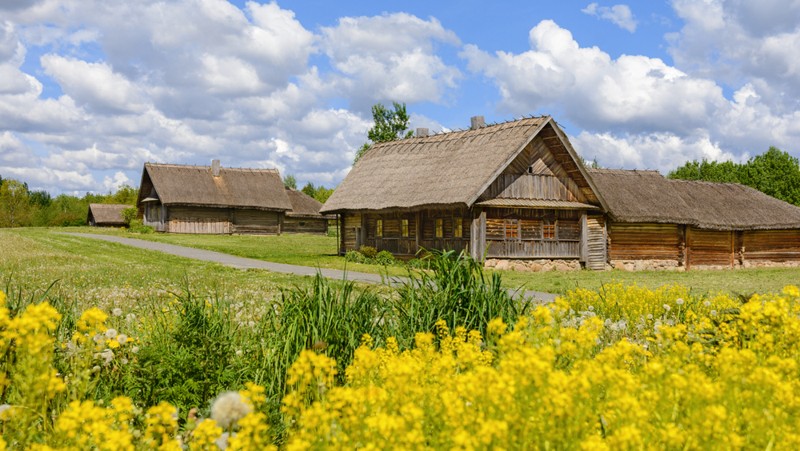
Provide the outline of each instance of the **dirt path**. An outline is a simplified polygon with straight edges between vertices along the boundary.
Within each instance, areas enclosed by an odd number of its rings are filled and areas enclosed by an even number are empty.
[[[386,283],[392,285],[402,283],[405,279],[401,277],[391,277],[387,278],[378,274],[344,271],[336,269],[319,268],[271,262],[248,258],[235,256],[218,252],[157,242],[107,235],[80,233],[69,233],[73,235],[93,239],[97,239],[169,254],[192,259],[214,262],[228,266],[243,269],[262,269],[274,272],[291,274],[303,276],[313,276],[319,272],[326,278],[340,280],[344,279],[362,283],[379,284]],[[555,299],[555,294],[532,291],[525,291],[524,296],[540,301],[549,302]]]

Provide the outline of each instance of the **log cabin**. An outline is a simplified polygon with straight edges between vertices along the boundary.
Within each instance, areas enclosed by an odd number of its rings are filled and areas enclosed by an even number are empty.
[[[389,251],[400,257],[412,257],[422,250],[462,250],[483,261],[534,261],[569,263],[568,267],[646,269],[745,266],[762,262],[800,262],[800,209],[741,185],[667,180],[656,171],[592,170],[585,167],[563,131],[550,116],[534,117],[486,126],[481,116],[472,118],[471,129],[430,135],[421,128],[413,138],[375,144],[354,166],[348,175],[324,205],[320,212],[338,215],[340,253],[366,246]]]
[[[286,189],[277,169],[246,169],[221,167],[218,160],[213,160],[211,166],[198,166],[148,163],[144,164],[137,205],[144,224],[160,232],[211,234],[277,234],[289,232],[327,233],[327,219],[319,213],[320,203],[301,192]]]
[[[93,203],[89,205],[87,216],[87,225],[95,227],[122,227],[126,225],[123,215],[124,210],[133,206],[125,204],[103,204]]]

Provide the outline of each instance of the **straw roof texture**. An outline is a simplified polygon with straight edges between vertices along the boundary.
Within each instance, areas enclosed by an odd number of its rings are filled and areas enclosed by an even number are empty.
[[[279,173],[274,169],[256,169],[220,168],[219,177],[213,177],[210,166],[198,166],[146,163],[144,167],[143,179],[140,192],[139,203],[151,193],[145,191],[147,177],[163,205],[185,205],[236,208],[249,208],[267,210],[291,210],[292,206]]]
[[[609,213],[614,220],[620,222],[648,222],[686,224],[706,229],[725,230],[755,230],[800,228],[800,208],[769,196],[752,188],[740,184],[677,180],[671,180],[654,171],[590,169],[589,174],[608,205]]]
[[[417,137],[376,144],[361,158],[322,208],[322,213],[346,210],[377,210],[391,208],[408,208],[439,205],[471,205],[483,191],[522,150],[551,119],[548,115],[487,126],[473,130],[458,131],[423,137]]]
[[[95,224],[100,225],[126,225],[122,215],[123,210],[132,206],[123,204],[103,204],[93,203],[89,205],[87,223],[94,219]]]
[[[286,213],[287,216],[294,217],[316,218],[321,219],[325,217],[318,212],[322,206],[322,203],[300,191],[286,187],[286,191],[292,206],[292,210]]]

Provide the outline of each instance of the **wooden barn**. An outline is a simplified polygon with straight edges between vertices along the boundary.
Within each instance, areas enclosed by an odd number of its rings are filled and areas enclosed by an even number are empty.
[[[609,261],[612,265],[629,269],[666,269],[671,268],[760,266],[773,262],[800,262],[800,208],[769,196],[752,188],[738,184],[675,180],[667,179],[656,171],[643,171],[591,169],[589,173],[608,205],[608,239]]]
[[[119,204],[103,204],[93,203],[89,205],[87,217],[87,223],[89,226],[104,227],[122,227],[126,225],[123,216],[123,210],[131,207],[131,205]]]
[[[137,204],[144,223],[160,232],[218,234],[281,234],[284,230],[284,225],[296,204],[305,225],[299,227],[297,219],[288,220],[290,231],[323,232],[322,226],[315,227],[310,224],[327,224],[326,218],[313,210],[314,200],[299,191],[289,196],[277,169],[245,169],[220,167],[219,160],[214,160],[211,166],[198,166],[146,163],[143,170]]]
[[[339,215],[340,253],[367,245],[402,256],[413,256],[421,249],[446,249],[465,250],[476,258],[492,261],[570,263],[570,267],[605,269],[612,263],[630,269],[746,265],[764,259],[771,261],[800,260],[800,209],[740,185],[671,181],[652,171],[607,171],[586,169],[564,133],[550,116],[528,118],[487,126],[481,117],[473,118],[471,129],[428,136],[426,129],[417,130],[417,137],[377,144],[362,157],[320,211]]]

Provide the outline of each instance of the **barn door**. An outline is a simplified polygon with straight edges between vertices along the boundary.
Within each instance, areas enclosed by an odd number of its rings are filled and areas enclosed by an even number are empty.
[[[586,267],[595,270],[601,270],[605,269],[607,257],[607,241],[604,217],[600,216],[586,216],[586,231],[585,235],[586,239]]]

